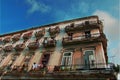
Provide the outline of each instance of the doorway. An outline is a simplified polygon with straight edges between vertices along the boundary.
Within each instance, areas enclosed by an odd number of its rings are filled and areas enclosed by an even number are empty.
[[[41,64],[42,62],[43,68],[47,67],[48,62],[50,57],[50,54],[43,54]]]
[[[94,63],[95,60],[94,55],[94,51],[92,50],[86,50],[84,53],[84,65],[85,69],[89,69],[93,68],[95,64]]]

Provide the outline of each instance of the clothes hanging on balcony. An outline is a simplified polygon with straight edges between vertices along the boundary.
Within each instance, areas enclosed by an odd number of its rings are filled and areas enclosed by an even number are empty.
[[[38,64],[37,64],[34,62],[32,66],[32,69],[35,70],[38,68]]]

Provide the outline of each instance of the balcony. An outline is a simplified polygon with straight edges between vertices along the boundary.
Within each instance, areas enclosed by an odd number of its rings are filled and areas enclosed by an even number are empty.
[[[51,37],[55,37],[60,31],[60,28],[58,26],[54,28],[49,28],[49,32]]]
[[[0,52],[2,52],[2,47],[0,47]]]
[[[25,48],[25,44],[21,43],[22,44],[18,44],[13,48],[17,51],[21,51]]]
[[[10,37],[5,37],[3,40],[4,43],[6,43],[10,42],[11,38],[10,40],[11,37],[9,36]]]
[[[92,63],[90,64],[84,64],[70,65],[64,65],[56,66],[54,67],[54,71],[67,71],[65,72],[72,71],[81,71],[84,70],[82,71],[87,70],[92,70],[90,71],[95,70],[113,70],[114,64],[112,63],[107,63],[109,64],[103,63],[93,63],[95,64]]]
[[[33,42],[30,42],[27,47],[30,49],[28,50],[34,50],[38,48],[39,48],[39,42],[35,42],[37,41]]]
[[[46,38],[48,37],[44,38],[43,45],[45,48],[51,47],[55,47],[56,45],[56,40],[53,38]]]
[[[27,40],[32,36],[32,32],[27,32],[29,33],[25,33],[23,36],[23,39],[26,40]]]
[[[16,34],[18,35],[14,35],[12,38],[13,41],[15,42],[19,40],[21,36],[20,34]]]
[[[89,30],[93,29],[100,28],[99,23],[93,21],[91,22],[86,21],[85,23],[77,24],[72,23],[72,24],[65,27],[65,31],[66,33],[71,32],[72,33],[86,30],[88,29]]]
[[[12,51],[13,48],[12,45],[7,45],[9,46],[5,46],[3,50],[6,52],[8,52]]]
[[[35,33],[36,38],[40,38],[44,36],[45,32],[45,29],[42,29],[38,31]]]
[[[70,36],[64,37],[62,41],[63,46],[70,45],[78,44],[82,44],[83,42],[83,44],[93,42],[94,42],[98,41],[96,42],[103,41],[103,39],[107,39],[103,36],[103,33],[97,33],[95,34],[88,34],[74,37]]]
[[[34,70],[28,72],[25,66],[19,67],[19,66],[14,69],[16,70],[8,71],[0,78],[3,79],[7,79],[5,80],[10,79],[37,79],[35,80],[39,79],[43,79],[48,80],[48,79],[59,80],[57,79],[61,80],[65,80],[63,79],[70,80],[74,80],[76,79],[81,80],[85,79],[83,80],[89,80],[89,79],[94,80],[98,80],[100,79],[105,80],[109,79],[107,80],[116,80],[116,77],[114,73],[115,73],[114,65],[110,64],[95,64],[96,66],[105,65],[107,66],[104,68],[94,68],[90,69],[82,68],[82,69],[78,67],[85,66],[83,65],[65,65],[67,66],[62,65],[58,66],[52,65],[47,66],[47,68],[41,69],[41,68]],[[54,70],[55,71],[49,71],[53,66]],[[111,65],[111,67],[106,67],[109,65]]]
[[[0,38],[0,42],[2,42],[2,38]]]

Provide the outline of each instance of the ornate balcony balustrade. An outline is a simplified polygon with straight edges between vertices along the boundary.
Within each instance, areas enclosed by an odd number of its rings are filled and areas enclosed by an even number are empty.
[[[43,46],[46,48],[49,47],[55,47],[56,45],[56,40],[53,38],[49,38],[49,39],[46,37],[43,42]]]
[[[0,53],[2,51],[2,47],[0,47]]]
[[[89,29],[90,30],[91,29],[100,28],[99,23],[98,23],[94,21],[90,22],[92,21],[86,21],[85,23],[77,24],[72,23],[72,24],[65,27],[65,30],[68,34],[68,32],[72,32],[72,33],[81,31]]]
[[[2,42],[2,38],[0,38],[0,42]]]
[[[25,48],[25,44],[21,43],[19,44],[18,44],[13,48],[17,51],[21,51]]]
[[[72,36],[68,36],[63,38],[62,42],[63,46],[67,45],[71,44],[69,45],[74,44],[85,43],[89,42],[90,44],[90,42],[101,41],[104,39],[106,39],[103,35],[103,33],[97,33],[95,34],[88,34],[74,37]]]
[[[45,28],[44,28],[40,30],[35,33],[35,36],[38,38],[40,38],[44,36],[45,32]]]
[[[57,33],[58,34],[60,31],[60,30],[59,26],[54,27],[56,28],[49,28],[49,32],[51,37],[55,37]]]
[[[10,35],[9,37],[5,37],[3,40],[4,43],[6,43],[10,42],[11,38]]]
[[[6,52],[12,51],[13,48],[12,45],[7,45],[9,46],[5,46],[3,50]]]
[[[32,32],[27,32],[29,33],[25,33],[23,36],[23,39],[26,40],[27,40],[32,36]]]
[[[27,47],[31,50],[36,49],[39,47],[39,42],[35,41],[36,42],[30,42]]]
[[[15,35],[12,37],[13,42],[14,41],[18,41],[20,39],[21,35],[19,34]]]
[[[114,64],[108,63],[110,64],[101,63],[97,63],[95,64],[94,65],[96,67],[89,68],[83,67],[85,66],[84,64],[78,65],[57,65],[59,66],[51,65],[47,66],[43,68],[42,66],[39,66],[38,69],[27,72],[26,67],[26,66],[19,67],[18,65],[15,69],[16,70],[9,71],[5,74],[4,75],[4,76],[8,76],[16,79],[16,77],[20,78],[24,77],[23,80],[26,76],[26,80],[27,79],[37,78],[35,79],[43,78],[48,78],[48,77],[52,79],[59,79],[57,78],[62,79],[60,78],[65,79],[65,78],[68,79],[76,79],[76,77],[80,79],[80,80],[84,78],[85,79],[94,78],[92,79],[97,79],[102,78],[106,80],[107,79],[111,79],[116,80],[115,75],[113,75],[115,68],[114,69]],[[49,77],[47,74],[48,73],[50,72],[53,74],[49,74]],[[54,70],[52,71],[49,69],[54,68]],[[93,64],[88,64],[92,66],[93,66]],[[103,67],[100,66],[105,66]],[[46,72],[46,75],[45,73]]]
[[[105,71],[109,70],[107,71],[113,71],[115,65],[112,63],[107,63],[109,64],[103,63],[96,63],[92,64],[84,64],[70,65],[64,65],[56,66],[54,67],[54,71],[67,71],[65,72],[74,71],[78,71],[87,70],[91,70],[92,71],[93,70],[100,71],[104,70]]]

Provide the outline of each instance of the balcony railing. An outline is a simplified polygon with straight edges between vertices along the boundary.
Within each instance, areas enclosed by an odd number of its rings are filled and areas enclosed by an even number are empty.
[[[60,32],[60,28],[58,26],[54,28],[49,28],[49,32],[51,37],[55,37],[57,33],[58,34]]]
[[[32,35],[32,32],[30,32],[25,34],[24,33],[23,38],[24,40],[28,40]]]
[[[0,48],[0,52],[3,50],[1,46]]]
[[[5,46],[3,50],[6,52],[12,51],[13,48],[12,45],[7,45],[9,46]]]
[[[17,51],[21,51],[25,48],[25,44],[21,43],[22,44],[18,44],[13,48]]]
[[[86,64],[90,66],[86,66],[85,64],[71,65],[57,65],[59,66],[53,65],[47,65],[45,68],[42,63],[41,65],[40,63],[40,66],[36,66],[38,67],[34,70],[34,72],[38,72],[43,71],[43,70],[47,72],[51,71],[51,68],[53,72],[59,71],[62,72],[74,72],[83,71],[83,74],[86,69],[89,73],[89,71],[95,71],[93,72],[97,73],[97,71],[101,71],[107,73],[106,71],[111,71],[109,72],[114,71],[115,67],[116,66],[112,63],[107,63],[109,64],[103,63],[97,63],[95,64]],[[24,69],[25,68],[27,68],[23,66],[23,71]],[[20,67],[17,67],[19,68],[15,70],[19,70]]]
[[[99,24],[94,22],[93,24],[93,22],[91,23],[87,22],[89,23],[86,22],[81,24],[76,24],[72,23],[72,24],[65,27],[65,31],[68,33],[69,32],[73,32],[71,33],[82,31],[88,29],[92,29],[101,27],[99,25]]]
[[[112,64],[103,64],[99,63],[101,64],[94,64],[97,66],[102,66],[100,65],[104,66],[103,65],[107,67],[99,68],[98,67],[89,69],[84,68],[80,68],[81,66],[83,67],[84,65],[74,65],[64,66],[62,65],[58,66],[52,65],[52,66],[50,65],[45,68],[43,68],[40,66],[39,66],[34,70],[28,72],[26,66],[22,66],[22,67],[19,66],[17,67],[13,70],[10,69],[6,71],[5,75],[4,73],[4,78],[8,76],[9,76],[8,78],[12,77],[13,79],[15,78],[16,80],[17,76],[19,80],[19,78],[24,79],[34,79],[32,78],[37,79],[43,78],[46,79],[44,78],[57,79],[77,79],[75,78],[79,79],[80,77],[80,80],[85,79],[89,80],[88,79],[90,78],[95,79],[95,80],[100,78],[101,79],[106,79],[104,80],[109,79],[116,80],[115,75],[113,75],[115,71],[114,70],[114,65]],[[49,69],[54,68],[53,71],[52,71]],[[23,77],[25,78],[22,78]]]
[[[6,43],[10,42],[11,38],[10,40],[11,37],[7,37],[3,39],[3,42]]]
[[[45,33],[45,29],[42,29],[40,30],[35,33],[35,35],[38,39],[39,38],[43,37]]]
[[[0,42],[2,42],[2,38],[0,38]]]
[[[50,47],[55,47],[56,45],[56,40],[53,38],[51,38],[47,39],[49,38],[45,38],[43,42],[43,45],[45,48]]]
[[[62,41],[63,45],[73,44],[84,43],[88,42],[101,41],[101,38],[103,33],[98,33],[94,34],[90,34],[78,36],[74,37],[70,36],[64,37]],[[103,36],[103,38],[104,38],[104,37]]]
[[[36,49],[39,47],[39,42],[30,42],[27,47],[31,50]]]
[[[15,35],[12,37],[13,42],[14,41],[18,41],[20,39],[21,35],[19,34]]]

